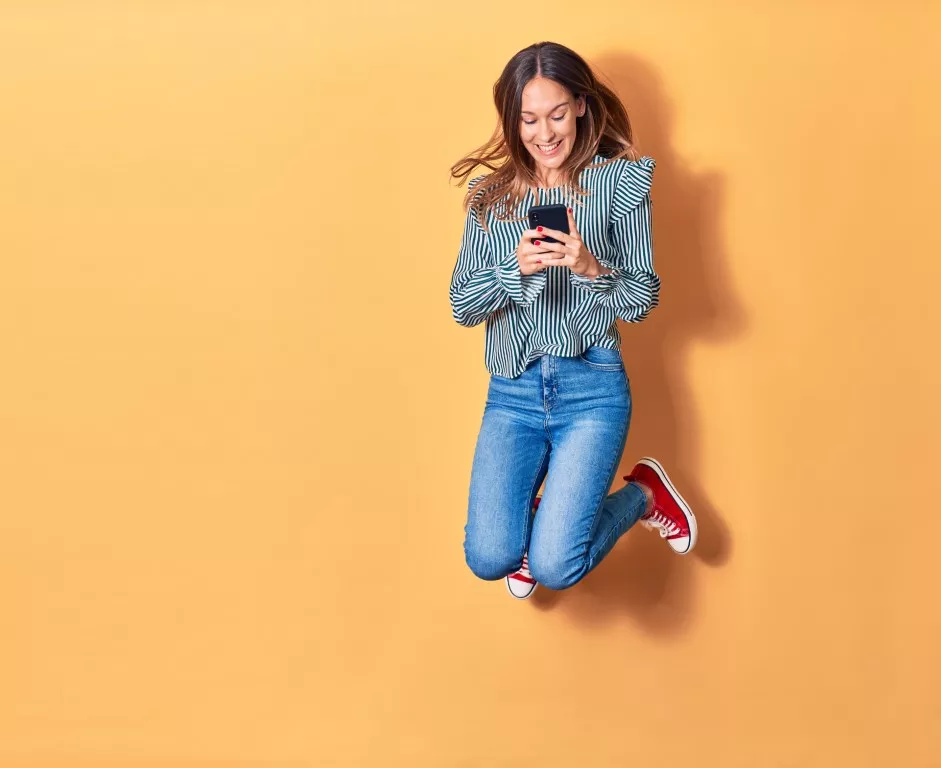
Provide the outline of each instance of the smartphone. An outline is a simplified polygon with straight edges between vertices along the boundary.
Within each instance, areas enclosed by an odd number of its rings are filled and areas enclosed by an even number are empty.
[[[569,234],[567,210],[567,206],[560,204],[533,205],[528,212],[529,228],[533,229],[542,226],[558,230]],[[539,241],[554,243],[559,241],[549,236],[546,236]]]

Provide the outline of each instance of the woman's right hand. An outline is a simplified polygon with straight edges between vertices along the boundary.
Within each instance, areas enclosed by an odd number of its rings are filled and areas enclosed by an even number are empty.
[[[527,229],[522,232],[516,251],[521,275],[533,275],[552,265],[562,254],[549,250],[544,250],[544,246],[538,244],[543,235],[535,229]]]

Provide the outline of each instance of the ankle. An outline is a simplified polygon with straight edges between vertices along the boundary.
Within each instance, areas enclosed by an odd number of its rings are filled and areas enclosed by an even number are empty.
[[[645,503],[643,515],[647,515],[653,510],[654,498],[652,490],[647,486],[635,480],[633,482],[643,491],[645,498]]]

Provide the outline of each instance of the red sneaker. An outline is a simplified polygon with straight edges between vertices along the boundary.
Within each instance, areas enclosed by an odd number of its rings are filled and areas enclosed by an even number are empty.
[[[508,591],[514,598],[523,599],[530,597],[535,590],[537,585],[528,568],[528,556],[524,555],[521,568],[517,571],[505,577]]]
[[[658,531],[661,537],[665,538],[673,550],[679,554],[687,554],[694,547],[697,537],[697,525],[695,517],[689,506],[673,485],[660,463],[652,458],[641,458],[630,474],[625,476],[624,480],[635,481],[649,488],[653,495],[652,508],[638,521],[647,528]]]
[[[523,599],[530,597],[535,590],[537,583],[531,574],[528,568],[528,555],[524,554],[521,568],[513,574],[509,574],[506,578],[506,585],[509,592],[514,598]],[[537,496],[534,501],[533,514],[538,507],[541,496]]]

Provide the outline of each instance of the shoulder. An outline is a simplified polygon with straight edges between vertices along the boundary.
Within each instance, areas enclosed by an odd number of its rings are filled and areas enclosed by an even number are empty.
[[[486,184],[482,183],[488,178],[490,174],[482,174],[472,178],[468,181],[466,194],[469,208],[478,208],[479,201],[486,191]]]
[[[485,191],[485,186],[480,184],[488,177],[489,174],[482,174],[472,178],[468,181],[466,197],[467,201],[467,217],[473,219],[480,227],[482,211],[480,209],[479,201]]]
[[[643,156],[635,160],[625,158],[609,159],[598,153],[593,161],[595,165],[604,164],[597,168],[596,172],[603,181],[613,187],[645,186],[649,189],[652,183],[656,160],[649,156]]]
[[[474,192],[475,188],[484,180],[490,175],[488,174],[481,174],[470,179],[468,183],[467,188],[469,193]],[[478,189],[475,195],[476,196],[484,192],[482,187]]]
[[[615,216],[622,215],[640,205],[650,194],[656,162],[651,156],[643,156],[635,160],[620,158],[611,161],[600,168],[599,183],[610,196],[612,212]],[[599,155],[600,161],[605,159]]]

